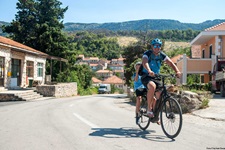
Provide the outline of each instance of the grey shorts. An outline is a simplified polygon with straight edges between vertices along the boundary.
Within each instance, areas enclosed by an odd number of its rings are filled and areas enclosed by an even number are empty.
[[[142,88],[140,89],[136,89],[135,94],[136,92],[136,96],[144,96],[142,95],[146,94],[147,90],[146,88]]]
[[[152,77],[148,75],[143,75],[141,78],[142,84],[147,88],[148,88],[147,85],[150,81],[153,81],[156,85],[156,89],[157,89],[162,86],[161,80],[155,79],[155,77]]]

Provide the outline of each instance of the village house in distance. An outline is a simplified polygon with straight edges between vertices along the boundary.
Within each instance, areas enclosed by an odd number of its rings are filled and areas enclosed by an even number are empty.
[[[126,58],[119,57],[121,58],[109,60],[104,59],[100,59],[97,57],[86,57],[83,55],[79,55],[77,58],[77,63],[80,64],[85,64],[89,66],[96,74],[97,77],[93,77],[92,79],[93,85],[95,85],[97,86],[102,83],[107,84],[112,84],[116,86],[118,88],[122,89],[126,91],[127,89],[127,87],[123,84],[125,84],[124,77],[124,65],[125,65],[123,61]]]

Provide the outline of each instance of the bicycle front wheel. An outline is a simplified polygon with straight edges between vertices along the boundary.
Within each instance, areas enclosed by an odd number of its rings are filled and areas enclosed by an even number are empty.
[[[180,132],[182,127],[182,111],[180,106],[176,99],[175,99],[171,97],[167,98],[163,104],[162,109],[160,113],[160,117],[161,125],[162,129],[166,136],[172,139],[176,137]]]
[[[138,126],[141,128],[139,129],[146,130],[150,124],[150,119],[147,115],[147,98],[144,96],[143,95],[140,109],[140,116]]]

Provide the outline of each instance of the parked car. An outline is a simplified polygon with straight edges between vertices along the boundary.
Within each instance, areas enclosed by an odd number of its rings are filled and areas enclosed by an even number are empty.
[[[111,92],[111,88],[110,84],[100,84],[98,91],[99,94],[103,94],[107,93],[110,94]]]

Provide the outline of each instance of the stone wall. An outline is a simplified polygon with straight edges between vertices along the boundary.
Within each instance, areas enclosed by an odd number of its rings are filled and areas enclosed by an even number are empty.
[[[11,101],[21,101],[22,99],[17,96],[13,95],[15,94],[11,94],[7,93],[9,94],[5,93],[0,93],[0,102]]]
[[[36,86],[37,92],[46,97],[63,97],[76,96],[77,94],[77,84],[76,82],[73,82],[69,83],[58,83],[54,85],[40,85]]]

